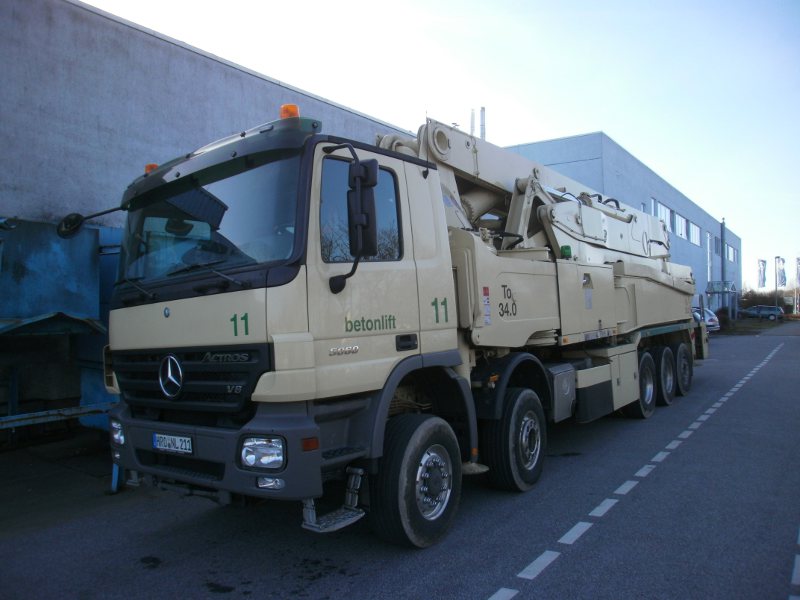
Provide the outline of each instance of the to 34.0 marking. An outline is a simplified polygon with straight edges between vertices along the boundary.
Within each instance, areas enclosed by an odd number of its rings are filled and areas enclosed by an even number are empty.
[[[243,332],[243,336],[248,336],[249,332],[248,313],[244,313],[240,316],[235,314],[228,320],[233,324],[233,328],[234,336],[237,337],[239,336],[239,324],[241,321]]]
[[[498,312],[500,317],[511,316],[517,316],[517,305],[513,298],[513,295],[510,287],[506,285],[502,285],[502,292],[503,300],[498,305]]]

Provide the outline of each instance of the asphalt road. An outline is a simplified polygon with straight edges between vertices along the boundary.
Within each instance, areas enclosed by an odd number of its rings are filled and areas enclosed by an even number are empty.
[[[0,599],[73,598],[305,598],[310,599],[459,598],[504,600],[508,598],[787,599],[800,592],[800,323],[787,323],[759,336],[712,337],[712,357],[696,368],[693,392],[645,421],[611,417],[586,425],[565,424],[552,427],[544,476],[526,495],[491,491],[478,479],[466,479],[460,511],[452,531],[442,543],[422,551],[389,546],[371,535],[365,522],[328,536],[302,531],[300,504],[272,503],[246,507],[219,507],[207,500],[140,488],[109,495],[110,466],[105,449],[90,436],[0,454]]]

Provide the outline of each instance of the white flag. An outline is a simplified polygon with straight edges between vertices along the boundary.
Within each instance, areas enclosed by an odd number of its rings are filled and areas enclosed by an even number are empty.
[[[785,259],[778,257],[776,259],[777,267],[776,265],[777,275],[777,283],[778,287],[786,287]]]
[[[800,287],[800,257],[799,257],[797,258],[796,259],[796,284],[795,282],[796,287]]]

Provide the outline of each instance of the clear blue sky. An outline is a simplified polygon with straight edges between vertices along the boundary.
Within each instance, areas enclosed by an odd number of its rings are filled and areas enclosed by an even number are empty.
[[[413,0],[396,2],[309,0],[278,2],[266,0],[92,0],[87,3],[301,89],[414,132],[427,115],[469,129],[471,109],[487,108],[487,140],[503,146],[598,131],[603,131],[717,219],[725,218],[729,228],[741,237],[744,286],[756,286],[757,258],[767,259],[767,288],[774,286],[774,256],[786,258],[788,285],[795,285],[795,261],[800,255],[800,188],[795,186],[800,168],[800,0],[605,0],[495,1]]]

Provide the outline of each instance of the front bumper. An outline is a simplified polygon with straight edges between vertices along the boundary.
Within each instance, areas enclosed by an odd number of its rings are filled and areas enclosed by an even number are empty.
[[[322,457],[320,449],[304,451],[302,441],[308,438],[320,438],[320,429],[309,414],[306,402],[258,404],[255,416],[240,429],[227,429],[158,422],[133,418],[128,405],[122,401],[109,415],[123,425],[126,441],[122,446],[112,443],[112,454],[118,451],[119,457],[114,460],[120,467],[154,477],[161,481],[174,482],[193,488],[220,491],[256,497],[295,500],[322,496]],[[244,468],[240,462],[241,443],[245,437],[279,435],[285,440],[285,462],[283,468],[276,470]],[[192,441],[192,454],[180,454],[153,449],[153,437],[155,433],[168,435],[190,437]],[[277,477],[284,481],[284,488],[277,490],[258,488],[257,477]]]

